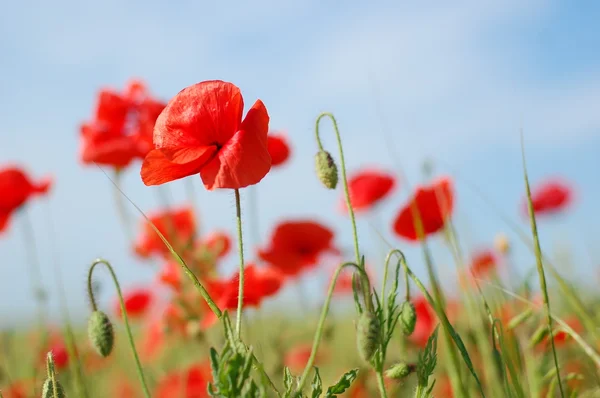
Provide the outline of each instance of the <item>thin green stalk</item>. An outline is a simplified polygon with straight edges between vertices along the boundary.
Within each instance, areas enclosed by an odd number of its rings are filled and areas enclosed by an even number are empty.
[[[98,264],[103,264],[108,268],[116,288],[119,299],[121,311],[128,337],[129,342],[136,365],[138,376],[142,385],[145,397],[150,398],[150,393],[147,385],[142,367],[135,345],[134,339],[131,330],[123,297],[121,289],[117,278],[112,267],[108,261],[102,259],[98,259],[93,262],[89,270],[88,277],[88,295],[93,311],[97,311],[97,306],[93,291],[92,281],[93,271]]]
[[[366,276],[363,269],[355,263],[351,262],[346,262],[337,267],[329,286],[328,293],[326,297],[318,323],[313,342],[311,353],[297,387],[297,391],[302,391],[305,383],[314,363],[321,339],[330,304],[338,277],[344,267],[350,266],[354,267],[362,274]]]
[[[37,254],[37,247],[35,239],[35,235],[32,222],[27,209],[23,209],[22,213],[23,223],[23,236],[26,249],[27,263],[29,266],[29,274],[31,282],[32,292],[37,304],[38,315],[37,316],[40,329],[43,330],[46,322],[46,310],[45,306],[46,302],[46,292],[43,286],[41,269],[39,260]]]
[[[133,242],[133,235],[131,219],[128,213],[119,190],[115,189],[113,190],[114,194],[115,202],[117,213],[123,227],[128,242]],[[114,176],[114,180],[117,185],[120,186],[122,181],[123,171],[122,169],[116,169]]]
[[[344,187],[344,191],[345,199],[352,226],[354,249],[356,259],[356,263],[360,268],[361,260],[358,236],[354,211],[350,198],[350,195],[348,186],[345,161],[341,137],[336,120],[332,113],[324,112],[319,115],[316,120],[315,131],[316,140],[320,151],[324,151],[324,149],[320,137],[319,125],[322,118],[329,117],[332,121],[334,132],[336,136],[339,152],[342,176],[342,180]],[[363,279],[362,287],[365,304],[369,311],[373,311],[373,305],[370,294],[370,287]]]
[[[557,374],[558,385],[561,397],[565,398],[560,373],[560,369],[553,336],[551,311],[544,269],[542,260],[542,256],[537,227],[531,196],[531,191],[527,173],[524,145],[523,142],[523,135],[521,132],[521,147],[523,167],[525,185],[527,197],[527,202],[535,248],[536,264],[539,277],[540,287],[542,291],[544,304],[546,310],[546,314],[549,336],[551,344],[554,362]]]
[[[236,335],[239,340],[241,334],[243,302],[244,298],[244,271],[245,273],[244,264],[243,239],[240,194],[238,189],[235,189],[236,215],[237,227],[239,262],[239,279],[238,298],[236,322]]]
[[[255,185],[248,187],[247,193],[248,191],[248,203],[250,210],[248,213],[248,215],[250,226],[250,243],[251,247],[257,247],[260,242],[259,207],[258,194],[258,187]]]
[[[387,393],[385,387],[383,376],[383,374],[381,371],[377,371],[376,373],[378,389],[379,389],[381,397],[383,398],[387,398]]]

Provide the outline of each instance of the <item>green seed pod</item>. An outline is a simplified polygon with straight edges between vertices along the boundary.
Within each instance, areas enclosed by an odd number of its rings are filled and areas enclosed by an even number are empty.
[[[114,333],[111,321],[105,313],[101,311],[94,311],[91,315],[88,322],[88,336],[92,345],[99,355],[106,357],[111,353],[114,342]]]
[[[415,370],[415,367],[402,362],[401,362],[394,365],[385,372],[386,377],[389,378],[399,380],[406,378],[409,375]]]
[[[414,331],[417,319],[417,315],[413,303],[407,301],[402,304],[400,318],[400,326],[402,333],[406,336],[410,336]]]
[[[365,310],[359,319],[357,327],[357,346],[359,355],[364,361],[369,362],[373,356],[378,347],[380,339],[380,328],[379,319],[372,313]]]
[[[329,189],[335,189],[337,185],[338,181],[338,170],[336,165],[331,155],[327,151],[321,150],[317,153],[315,160],[317,176],[324,186]]]
[[[539,344],[546,339],[549,334],[547,325],[541,325],[533,334],[529,342],[531,347],[533,347]]]
[[[46,379],[43,385],[42,394],[42,398],[55,398],[54,390],[54,386],[51,379],[49,378],[47,379]],[[66,396],[64,392],[64,390],[61,384],[56,379],[56,397],[59,398],[63,398]]]

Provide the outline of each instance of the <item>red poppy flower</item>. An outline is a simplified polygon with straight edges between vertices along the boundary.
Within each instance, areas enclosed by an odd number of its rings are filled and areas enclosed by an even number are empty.
[[[268,151],[271,157],[273,167],[281,165],[287,161],[290,155],[290,147],[288,143],[287,139],[284,135],[272,133],[267,136],[267,145]]]
[[[140,318],[146,314],[153,300],[153,296],[151,291],[147,289],[135,289],[124,293],[124,302],[126,311],[129,318]],[[119,316],[122,316],[120,303],[117,299],[116,306],[116,311]]]
[[[27,202],[31,197],[38,195],[47,193],[49,191],[51,184],[50,178],[46,178],[37,183],[31,181],[24,171],[14,166],[8,166],[0,169],[0,233],[5,230],[12,214]]]
[[[32,382],[17,381],[19,382],[14,382],[7,387],[1,390],[4,398],[26,398],[30,397],[30,393],[34,388]]]
[[[484,276],[495,270],[498,264],[497,258],[494,252],[490,250],[482,250],[474,253],[471,260],[470,269],[472,273],[476,277]]]
[[[284,280],[284,275],[277,269],[270,267],[258,267],[250,262],[245,268],[244,275],[245,276],[243,305],[247,307],[258,307],[265,298],[275,295],[279,291],[283,284]],[[239,273],[237,273],[230,278],[207,281],[206,288],[221,310],[237,308],[238,295]],[[218,320],[211,310],[205,316],[202,321],[201,326],[207,328],[213,325]]]
[[[437,324],[436,315],[433,309],[425,298],[421,296],[422,297],[417,298],[412,301],[417,315],[417,319],[414,331],[409,338],[413,343],[419,347],[425,347],[430,336],[433,332]]]
[[[122,378],[115,383],[114,384],[114,391],[112,396],[116,398],[136,398],[141,396],[137,387],[130,381],[126,379]]]
[[[260,258],[282,271],[286,275],[293,276],[298,274],[305,269],[315,266],[321,255],[327,252],[339,252],[333,246],[333,232],[328,228],[314,221],[288,221],[278,225],[272,235],[270,245],[265,249],[259,249],[258,254]]]
[[[80,128],[81,148],[81,159],[84,164],[89,164],[96,163],[100,165],[111,166],[120,169],[126,167],[135,159],[143,158],[150,149],[149,144],[138,136],[129,135],[111,134],[109,130],[105,130],[100,124],[90,123],[83,123]]]
[[[285,366],[289,367],[292,372],[300,372],[305,366],[310,356],[312,349],[312,343],[303,343],[297,345],[293,347],[285,354],[284,361]],[[322,351],[318,351],[315,361],[318,362],[322,361],[325,357]]]
[[[183,207],[159,212],[148,216],[151,222],[166,238],[173,247],[177,250],[184,249],[187,244],[192,240],[196,232],[196,225],[195,216],[192,208],[188,207]],[[153,254],[167,254],[168,250],[158,235],[151,226],[144,218],[141,233],[136,240],[135,249],[136,253],[143,257],[148,257]]]
[[[358,213],[367,211],[371,209],[392,192],[395,186],[395,179],[393,175],[383,171],[367,169],[359,172],[349,178],[348,184],[350,199],[354,211]],[[340,207],[343,212],[347,212],[347,206],[345,196],[341,198]]]
[[[535,215],[548,215],[557,213],[563,211],[571,204],[573,197],[573,192],[571,187],[565,182],[557,180],[549,180],[532,189],[532,202]],[[528,218],[528,210],[527,201],[525,198],[524,205],[524,213]]]
[[[555,331],[553,335],[555,345],[560,347],[565,345],[569,341],[571,337],[565,330],[559,327],[558,331]],[[576,333],[582,333],[584,329],[579,319],[575,316],[571,316],[564,319],[568,326],[572,328]],[[549,336],[546,340],[547,345],[549,348],[550,342]]]
[[[179,290],[181,286],[181,273],[180,266],[176,262],[172,261],[167,261],[163,266],[158,276],[159,282],[163,283],[169,286],[175,290]]]
[[[164,323],[162,319],[158,318],[150,321],[150,323],[145,326],[143,330],[143,336],[140,345],[140,354],[142,361],[147,362],[153,361],[165,345],[166,340]]]
[[[195,364],[180,372],[172,372],[163,377],[156,386],[154,396],[157,398],[203,398],[208,396],[207,386],[211,376],[210,366],[206,364]]]
[[[269,118],[267,111],[262,101],[257,100],[242,121],[243,100],[240,90],[233,84],[221,81],[205,81],[183,89],[168,104],[157,120],[154,131],[154,149],[145,158],[141,172],[142,181],[147,185],[158,185],[199,173],[206,188],[210,190],[217,188],[228,188],[237,189],[258,183],[270,170],[271,160],[267,147],[267,137]]]
[[[212,253],[218,258],[222,258],[229,254],[231,247],[231,240],[230,236],[226,233],[221,231],[216,231],[209,234],[204,238],[203,242],[203,246]]]
[[[429,185],[418,187],[414,195],[409,202],[401,210],[394,223],[394,230],[399,236],[412,241],[418,240],[416,228],[416,223],[418,219],[414,213],[413,209],[418,210],[418,214],[421,220],[425,236],[436,233],[444,227],[446,219],[450,216],[453,210],[454,197],[452,181],[449,178],[445,177],[436,180]]]

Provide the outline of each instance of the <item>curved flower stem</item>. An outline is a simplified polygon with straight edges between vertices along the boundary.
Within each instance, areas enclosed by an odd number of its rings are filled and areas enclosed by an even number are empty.
[[[531,225],[532,235],[533,235],[537,270],[538,272],[540,287],[543,295],[543,299],[546,312],[548,331],[552,349],[554,363],[556,370],[558,385],[561,397],[565,396],[560,375],[560,369],[557,356],[552,327],[552,318],[548,292],[547,290],[545,274],[542,259],[542,254],[538,235],[536,219],[531,198],[531,192],[527,172],[522,131],[521,134],[521,146],[523,170],[527,199],[527,203]]]
[[[346,203],[352,226],[354,248],[356,260],[356,264],[360,267],[361,261],[358,236],[354,211],[350,198],[346,172],[346,167],[341,137],[336,120],[332,113],[324,112],[319,115],[316,120],[315,131],[316,140],[320,151],[324,151],[324,149],[321,141],[319,128],[321,119],[328,116],[332,122],[337,141],[339,152],[341,166],[342,178]],[[362,283],[363,294],[366,307],[371,311],[373,310],[373,304],[370,295],[370,286],[366,283]]]
[[[298,384],[297,391],[302,391],[304,385],[312,367],[318,350],[321,339],[325,321],[329,310],[330,303],[337,280],[340,273],[346,266],[351,266],[356,268],[363,276],[363,277],[368,279],[368,277],[362,268],[354,262],[347,262],[338,266],[333,275],[323,307],[319,320],[312,347],[311,353],[300,380]]]
[[[383,398],[387,398],[387,393],[385,387],[384,378],[383,380],[383,375],[382,371],[377,371],[376,374],[377,382],[381,397]]]
[[[97,305],[94,296],[92,282],[93,271],[98,264],[104,264],[108,269],[114,282],[118,295],[120,304],[121,312],[124,320],[129,342],[136,364],[138,375],[143,388],[144,394],[147,398],[150,398],[150,394],[146,382],[139,357],[136,349],[127,314],[121,289],[117,278],[112,267],[108,261],[101,259],[97,259],[92,264],[89,270],[88,277],[88,295],[93,311],[97,311]]]
[[[241,334],[243,302],[244,296],[244,264],[243,241],[242,223],[241,216],[241,205],[239,189],[235,189],[236,214],[237,228],[238,239],[239,267],[239,277],[238,300],[236,322],[236,335],[239,340]]]

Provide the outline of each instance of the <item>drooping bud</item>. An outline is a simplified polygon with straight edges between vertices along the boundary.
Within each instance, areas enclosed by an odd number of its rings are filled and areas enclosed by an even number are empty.
[[[317,153],[315,160],[317,176],[324,186],[329,189],[335,189],[337,185],[338,181],[338,170],[336,165],[331,155],[327,151],[321,150]]]
[[[105,313],[101,311],[94,311],[91,315],[88,322],[88,336],[92,345],[98,354],[106,358],[111,353],[114,343],[114,330],[111,321]]]
[[[63,388],[61,384],[57,380],[55,381],[56,385],[56,395],[54,389],[54,385],[51,379],[46,379],[43,385],[42,394],[42,398],[65,398],[66,396]]]
[[[402,331],[405,336],[410,336],[414,331],[417,319],[416,311],[413,303],[407,301],[402,304],[400,318],[400,327]]]
[[[531,347],[533,347],[539,344],[546,339],[546,338],[549,334],[548,328],[547,325],[541,325],[533,334],[529,342]]]
[[[376,315],[369,311],[364,311],[359,320],[357,326],[357,346],[360,357],[366,362],[370,361],[377,349],[380,341],[380,325],[379,320]]]
[[[409,375],[415,370],[415,366],[406,364],[406,363],[401,362],[394,365],[385,372],[386,377],[393,379],[400,380],[405,378]]]

